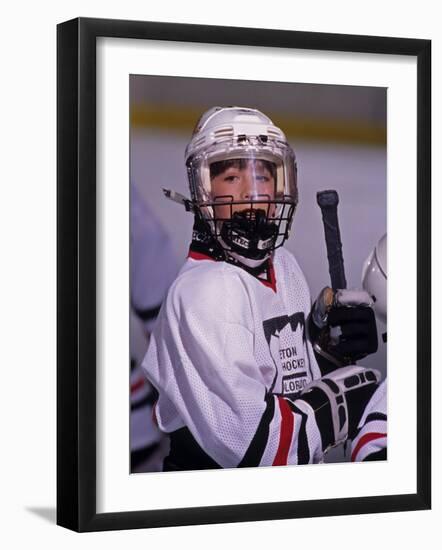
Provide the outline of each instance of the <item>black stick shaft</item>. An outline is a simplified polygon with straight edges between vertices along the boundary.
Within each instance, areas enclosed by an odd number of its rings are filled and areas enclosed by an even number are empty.
[[[339,198],[336,190],[325,190],[317,193],[317,202],[321,209],[324,229],[331,284],[332,289],[343,289],[347,287],[342,249],[342,245],[340,233],[337,209]]]

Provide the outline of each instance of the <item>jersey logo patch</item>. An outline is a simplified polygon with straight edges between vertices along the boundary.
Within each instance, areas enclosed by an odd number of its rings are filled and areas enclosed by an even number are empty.
[[[302,338],[305,343],[305,317],[303,312],[298,312],[288,316],[281,316],[269,319],[264,321],[263,324],[264,333],[268,344],[270,345],[270,341],[272,336],[276,336],[280,332],[289,324],[291,328],[292,332],[295,332],[300,325],[302,329]]]
[[[263,328],[266,340],[269,346],[271,355],[275,364],[276,372],[270,391],[273,392],[278,378],[278,373],[280,375],[277,393],[280,393],[285,396],[291,398],[304,389],[308,382],[308,377],[306,361],[302,353],[299,357],[297,346],[287,341],[285,345],[281,342],[280,337],[282,332],[289,325],[293,334],[300,328],[302,332],[302,340],[304,344],[306,339],[305,330],[305,316],[303,312],[298,312],[288,316],[280,316],[265,320],[263,323]]]

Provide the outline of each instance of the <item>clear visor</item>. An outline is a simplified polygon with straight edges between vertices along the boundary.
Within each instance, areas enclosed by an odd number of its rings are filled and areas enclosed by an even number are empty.
[[[264,144],[260,141],[254,143],[252,139],[248,138],[246,144],[230,143],[218,144],[200,154],[195,155],[189,159],[188,166],[193,198],[209,217],[213,207],[224,205],[242,205],[273,204],[272,213],[276,217],[286,203],[296,205],[297,201],[296,169],[293,150],[283,142]]]

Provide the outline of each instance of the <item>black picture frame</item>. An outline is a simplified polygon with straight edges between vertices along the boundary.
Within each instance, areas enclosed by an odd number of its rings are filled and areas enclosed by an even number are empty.
[[[365,36],[164,23],[80,18],[62,23],[57,27],[57,174],[58,186],[57,209],[57,347],[57,523],[76,532],[296,518],[430,509],[431,504],[431,391],[430,376],[431,234],[431,40]],[[106,37],[272,47],[414,56],[417,60],[417,344],[417,493],[367,497],[234,505],[108,513],[96,512],[96,292],[96,206],[96,41],[97,37]]]

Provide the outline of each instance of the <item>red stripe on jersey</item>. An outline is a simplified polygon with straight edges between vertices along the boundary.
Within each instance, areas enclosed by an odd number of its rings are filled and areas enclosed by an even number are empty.
[[[286,465],[292,440],[294,425],[294,415],[287,401],[282,397],[278,396],[278,399],[281,416],[280,434],[278,448],[272,465],[275,466]]]
[[[145,382],[144,378],[140,378],[130,386],[130,389],[131,393],[132,393],[143,387]]]
[[[273,263],[270,258],[268,265],[268,280],[264,280],[260,278],[258,278],[259,281],[266,286],[272,289],[275,293],[277,292],[276,285],[276,278]]]
[[[363,446],[374,440],[386,437],[387,433],[382,433],[370,432],[372,433],[368,433],[364,434],[358,442],[355,448],[352,453],[351,458],[351,462],[355,461],[357,455]]]
[[[203,253],[198,252],[191,250],[190,250],[188,254],[188,257],[193,259],[196,260],[207,260],[216,261],[212,257]]]

